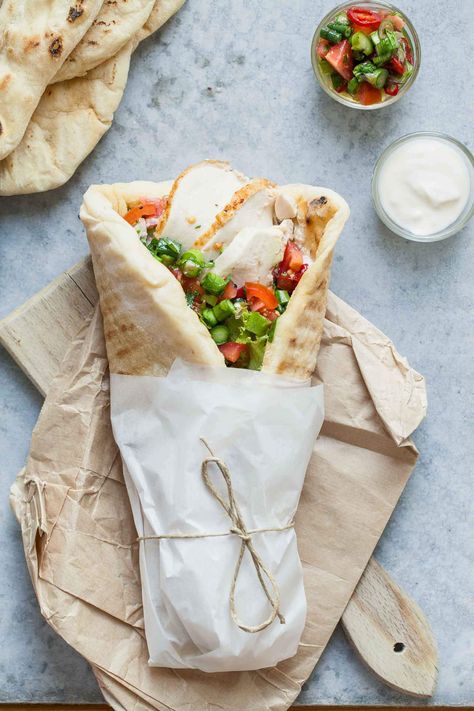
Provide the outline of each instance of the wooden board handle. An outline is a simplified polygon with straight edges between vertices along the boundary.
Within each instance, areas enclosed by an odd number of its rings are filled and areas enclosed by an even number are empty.
[[[391,578],[378,562],[372,556],[343,614],[341,622],[347,636],[356,649],[367,666],[383,681],[397,690],[419,697],[429,697],[434,693],[437,677],[437,650],[435,641],[426,618],[419,607]]]
[[[364,661],[383,681],[399,690],[419,696],[428,696],[432,694],[436,681],[436,647],[427,622],[420,609],[392,580],[372,557],[342,617],[344,630]],[[63,274],[19,308],[0,322],[0,341],[42,394],[46,394],[50,384],[71,341],[77,333],[98,299],[90,259],[85,259]],[[397,651],[395,644],[404,644],[403,650]]]

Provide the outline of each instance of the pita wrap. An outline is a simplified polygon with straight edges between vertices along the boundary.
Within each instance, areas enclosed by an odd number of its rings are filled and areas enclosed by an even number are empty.
[[[112,57],[142,28],[149,16],[155,0],[104,0],[102,7],[90,28],[76,47],[71,53],[53,79],[54,83],[85,75],[89,71]]]
[[[139,33],[111,59],[96,67],[84,77],[56,83],[47,88],[31,120],[23,139],[16,149],[0,164],[0,195],[28,194],[53,189],[62,185],[69,180],[83,160],[87,157],[110,126],[125,89],[131,53],[141,41],[158,29],[180,8],[185,0],[156,0],[151,14]]]
[[[176,358],[204,365],[225,365],[224,358],[198,315],[188,306],[182,286],[168,268],[158,261],[138,238],[136,231],[123,217],[129,207],[141,200],[169,196],[167,210],[162,214],[174,216],[173,202],[178,192],[177,187],[182,180],[182,174],[174,184],[142,182],[107,186],[93,186],[86,192],[80,214],[87,232],[100,299],[110,368],[111,372],[132,375],[164,375]],[[286,205],[293,205],[292,235],[305,243],[306,253],[311,256],[311,263],[293,292],[287,309],[277,320],[273,341],[267,344],[262,369],[302,380],[309,378],[315,367],[321,337],[333,250],[349,214],[348,206],[340,196],[328,189],[302,185],[293,185],[281,188],[273,187],[273,210],[283,196]],[[217,214],[231,214],[230,220],[223,223],[222,230],[237,217],[239,211],[234,194],[227,208]],[[268,228],[260,227],[255,230],[255,240]],[[196,207],[193,193],[188,210],[194,211]],[[179,203],[184,215],[186,210],[182,196]],[[166,234],[166,225],[159,225],[159,230]],[[240,204],[240,210],[248,203],[245,199]],[[174,233],[173,237],[180,241],[181,234]]]
[[[46,87],[60,68],[67,57],[87,31],[100,10],[103,0],[13,0],[5,0],[0,9],[0,159],[4,158],[20,143],[32,115],[37,106]]]

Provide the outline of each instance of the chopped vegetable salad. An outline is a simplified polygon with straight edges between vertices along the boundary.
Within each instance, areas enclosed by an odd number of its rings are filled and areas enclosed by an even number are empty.
[[[355,101],[364,105],[376,104],[396,95],[414,72],[413,48],[405,27],[405,21],[401,15],[382,10],[373,10],[352,5],[346,12],[339,12],[319,33],[319,42],[316,50],[319,67],[329,87],[338,93],[347,94]]]
[[[283,259],[274,265],[271,285],[248,281],[240,288],[233,282],[231,273],[225,277],[213,272],[214,261],[209,261],[201,250],[193,248],[184,250],[180,242],[171,237],[155,236],[155,228],[166,206],[167,198],[155,200],[143,200],[135,205],[130,205],[124,219],[134,227],[141,241],[155,258],[169,269],[182,286],[189,307],[193,309],[206,327],[229,366],[259,370],[262,365],[266,343],[272,342],[279,317],[285,312],[293,292],[308,266],[298,245],[292,239],[286,242]]]

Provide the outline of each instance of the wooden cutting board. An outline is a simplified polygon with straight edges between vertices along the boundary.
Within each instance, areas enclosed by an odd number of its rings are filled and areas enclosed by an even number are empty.
[[[341,619],[346,635],[369,668],[384,682],[398,690],[419,697],[430,697],[434,692],[437,676],[437,653],[436,644],[423,612],[388,575],[373,557],[364,572]],[[0,322],[0,342],[43,395],[45,395],[69,345],[98,301],[97,293],[90,259],[86,259],[61,275],[45,288]]]

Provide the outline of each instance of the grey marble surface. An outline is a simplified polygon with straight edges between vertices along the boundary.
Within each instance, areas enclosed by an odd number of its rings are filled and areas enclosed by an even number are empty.
[[[472,419],[474,324],[474,223],[448,242],[424,245],[406,242],[387,231],[373,213],[369,190],[372,167],[381,150],[393,139],[412,130],[442,130],[469,144],[472,140],[472,91],[465,91],[470,69],[474,4],[471,0],[399,0],[420,31],[424,58],[420,75],[412,91],[392,108],[368,113],[343,108],[326,96],[315,83],[308,54],[314,25],[333,4],[328,0],[232,0],[226,3],[213,0],[191,0],[159,34],[142,45],[133,59],[129,83],[112,129],[66,187],[38,196],[0,199],[0,317],[11,311],[88,251],[77,213],[83,192],[91,182],[170,178],[190,163],[206,157],[226,158],[248,174],[268,176],[279,182],[299,181],[330,186],[346,196],[353,213],[337,250],[331,288],[391,336],[402,354],[427,378],[430,413],[414,437],[422,456],[376,551],[382,563],[425,610],[439,644],[440,666],[438,689],[430,704],[474,705],[473,642],[473,556],[471,475],[474,447]],[[0,513],[0,701],[95,702],[101,699],[94,677],[83,660],[51,631],[41,618],[24,563],[18,527],[8,505],[8,489],[26,457],[31,433],[42,399],[5,352],[0,350],[0,470],[1,482]],[[319,704],[385,704],[416,703],[383,686],[363,667],[338,630],[302,694],[299,702]]]

